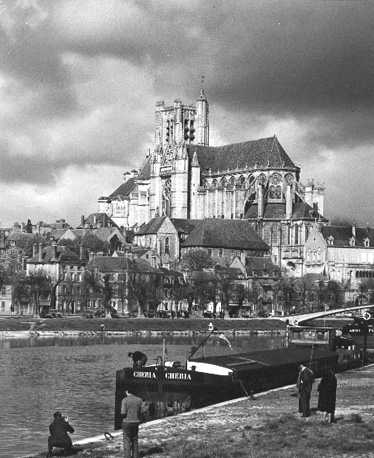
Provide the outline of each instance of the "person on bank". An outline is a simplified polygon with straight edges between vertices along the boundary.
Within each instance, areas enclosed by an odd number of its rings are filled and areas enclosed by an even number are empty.
[[[126,389],[124,399],[122,400],[121,409],[121,413],[123,417],[122,423],[124,454],[124,458],[139,458],[138,441],[138,435],[139,425],[141,421],[142,407],[142,399],[134,395],[127,390]]]
[[[314,374],[312,370],[305,366],[301,364],[299,367],[299,373],[297,381],[297,385],[299,400],[299,414],[300,412],[304,418],[310,416],[310,398],[313,384],[314,380]]]
[[[73,448],[72,441],[68,433],[74,433],[74,429],[69,423],[67,417],[62,416],[61,412],[56,411],[53,416],[54,418],[52,422],[49,427],[50,435],[48,438],[48,457],[52,456],[53,447],[64,449],[64,453],[72,452],[76,449]]]
[[[324,413],[324,420],[333,423],[335,420],[336,391],[337,387],[337,380],[335,375],[332,369],[330,369],[325,373],[324,373],[318,386],[318,410]]]
[[[132,358],[133,362],[133,368],[139,368],[145,366],[147,362],[147,356],[143,353],[139,351],[134,351],[136,352],[129,352],[128,355],[129,358]]]

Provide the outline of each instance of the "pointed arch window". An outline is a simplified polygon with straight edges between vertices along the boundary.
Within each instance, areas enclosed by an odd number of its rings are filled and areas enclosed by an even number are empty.
[[[334,246],[334,238],[333,236],[329,236],[327,240],[328,245],[332,246],[333,244]]]

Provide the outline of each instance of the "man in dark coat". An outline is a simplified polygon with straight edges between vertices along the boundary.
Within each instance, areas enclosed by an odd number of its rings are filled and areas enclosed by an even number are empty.
[[[121,406],[121,413],[123,417],[122,427],[123,431],[124,458],[139,458],[138,443],[138,435],[139,425],[141,421],[142,413],[142,399],[126,391]]]
[[[297,386],[299,398],[299,411],[304,418],[310,416],[310,399],[314,377],[313,371],[303,365],[299,365],[299,373],[297,381]]]
[[[139,351],[134,351],[136,352],[132,352],[128,353],[128,357],[133,359],[133,367],[136,368],[144,367],[147,361],[147,356],[143,353]]]
[[[330,417],[330,423],[333,423],[335,419],[334,417],[335,413],[336,398],[337,380],[334,373],[331,369],[323,375],[319,384],[318,389],[319,394],[318,401],[318,410],[325,412],[325,421]]]
[[[52,456],[53,447],[63,448],[65,452],[69,452],[73,450],[72,441],[68,433],[74,433],[73,427],[69,424],[67,419],[62,416],[61,412],[54,412],[54,418],[53,422],[49,426],[50,435],[48,438],[48,456]]]

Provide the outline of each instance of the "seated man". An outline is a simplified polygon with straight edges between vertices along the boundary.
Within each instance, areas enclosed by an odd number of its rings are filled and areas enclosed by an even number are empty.
[[[48,438],[48,456],[52,456],[53,447],[63,448],[65,453],[74,450],[71,439],[68,433],[73,433],[74,431],[73,427],[69,424],[67,419],[62,416],[61,412],[55,412],[53,421],[49,427],[50,435]]]
[[[133,359],[133,367],[135,368],[144,367],[147,361],[147,356],[143,353],[139,351],[134,351],[136,352],[132,352],[128,353],[128,357]]]

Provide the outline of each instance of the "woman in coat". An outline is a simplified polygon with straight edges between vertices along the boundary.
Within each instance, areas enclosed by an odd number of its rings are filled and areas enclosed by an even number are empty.
[[[325,412],[325,418],[327,421],[330,416],[330,423],[334,422],[335,407],[336,403],[336,398],[337,380],[333,370],[330,370],[323,375],[319,384],[318,389],[319,394],[318,401],[318,410]]]

